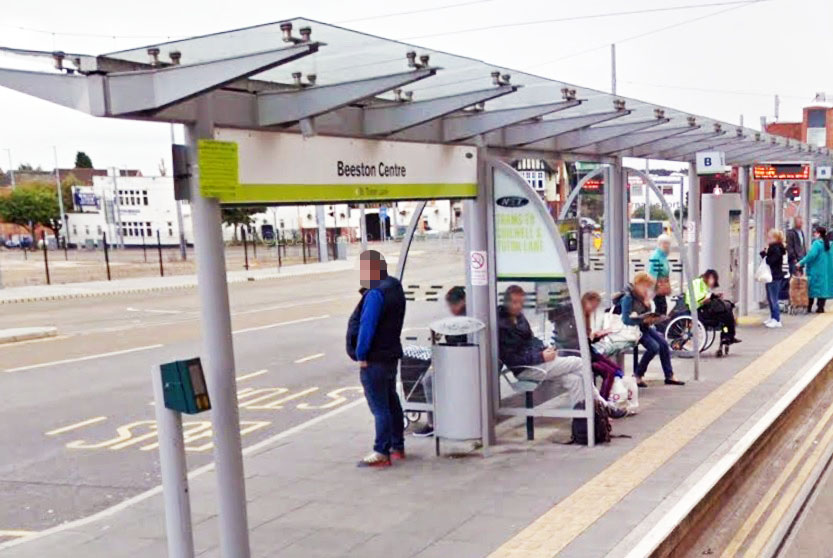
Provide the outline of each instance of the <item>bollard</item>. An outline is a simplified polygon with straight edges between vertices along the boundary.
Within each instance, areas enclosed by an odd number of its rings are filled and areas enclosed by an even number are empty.
[[[111,273],[109,259],[109,253],[107,241],[107,236],[105,231],[103,234],[102,240],[104,251],[107,279],[109,282],[111,279]]]
[[[142,228],[142,235],[141,233],[142,243],[143,255],[144,263],[147,263],[146,243],[145,240],[145,230],[146,229]]]
[[[47,286],[51,284],[49,268],[47,243],[45,237],[45,231],[41,231],[41,238],[43,249],[43,251],[45,270]]]
[[[257,237],[256,232],[252,232],[252,240],[253,256],[256,261],[257,259]]]
[[[66,237],[65,237],[61,240],[63,240],[63,248],[65,257],[65,261],[68,261],[68,241]]]
[[[162,252],[160,231],[157,229],[157,245],[159,264],[160,273],[160,277],[164,277],[164,272]]]
[[[301,231],[302,247],[302,253],[303,263],[305,264],[307,263],[306,242],[306,236],[303,231],[302,229]]]
[[[278,269],[279,271],[282,265],[281,256],[281,242],[282,232],[278,235],[276,235],[276,244],[278,263]]]
[[[247,271],[249,268],[248,258],[247,243],[246,232],[245,227],[241,227],[241,231],[243,247],[244,251],[244,267]]]

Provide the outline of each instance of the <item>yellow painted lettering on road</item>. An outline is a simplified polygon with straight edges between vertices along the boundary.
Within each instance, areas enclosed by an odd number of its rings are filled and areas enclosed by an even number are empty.
[[[155,436],[156,421],[152,420],[137,421],[121,426],[116,429],[117,437],[109,439],[96,443],[89,443],[82,440],[77,440],[69,443],[65,446],[70,449],[102,449],[131,440],[134,436],[133,429],[144,427],[152,429]]]
[[[210,439],[212,433],[212,426],[210,421],[190,421],[183,424],[183,440],[185,444],[191,441],[198,439],[207,432]],[[152,451],[159,447],[158,441],[138,448],[142,451]]]
[[[312,387],[307,389],[269,401],[276,395],[280,395],[289,391],[284,388],[270,388],[276,390],[285,390],[282,392],[276,392],[252,399],[248,399],[239,405],[241,409],[258,410],[275,410],[282,409],[284,404],[288,402],[305,396],[318,390],[318,387]],[[268,401],[268,403],[261,403],[264,401]]]
[[[101,422],[106,420],[107,416],[98,416],[62,427],[57,428],[52,430],[45,433],[45,435],[50,436],[61,434],[80,428]]]
[[[329,409],[340,405],[348,401],[348,398],[341,395],[348,392],[360,393],[363,391],[361,387],[343,387],[327,393],[326,396],[332,400],[327,403],[319,405],[312,405],[305,402],[297,405],[297,409],[308,410],[316,410]]]
[[[185,447],[186,451],[195,452],[203,452],[213,449],[213,432],[210,428],[204,431],[199,434],[194,436],[186,437],[185,442]],[[240,430],[241,436],[243,436],[270,425],[271,421],[240,421]],[[209,441],[201,445],[195,446],[188,444],[199,439],[208,439]]]

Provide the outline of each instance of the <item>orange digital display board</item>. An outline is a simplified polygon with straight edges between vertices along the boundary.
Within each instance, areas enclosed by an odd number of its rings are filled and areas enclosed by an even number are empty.
[[[583,189],[588,190],[598,190],[602,188],[603,182],[601,179],[588,179],[583,185]]]
[[[754,165],[752,173],[754,180],[810,180],[811,176],[811,165],[808,163],[763,163]]]

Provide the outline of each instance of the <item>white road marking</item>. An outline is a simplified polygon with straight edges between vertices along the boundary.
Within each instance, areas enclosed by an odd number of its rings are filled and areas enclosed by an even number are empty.
[[[324,356],[324,353],[317,353],[299,359],[294,361],[295,364],[299,364],[307,362]]]
[[[61,434],[79,428],[106,420],[107,416],[99,416],[73,424],[59,428],[55,429],[45,433],[47,436],[51,436]]]
[[[55,361],[6,369],[5,372],[9,373],[34,369],[58,365],[84,361],[126,354],[136,352],[154,349],[163,347],[165,345],[159,344],[150,345],[132,348],[123,350],[97,354],[74,358]]]
[[[240,376],[236,377],[238,382],[255,377],[262,375],[268,372],[268,370],[267,369],[263,369],[258,371],[247,374]]]
[[[180,314],[184,312],[180,310],[173,310],[151,309],[143,309],[139,308],[127,307],[125,311],[132,312],[141,312],[163,314]]]
[[[0,551],[16,546],[57,533],[78,528],[112,516],[137,504],[162,493],[162,486],[159,485],[111,507],[86,517],[77,520],[64,523],[28,536],[0,544]],[[243,455],[247,456],[286,438],[292,436],[355,407],[365,404],[364,398],[359,398],[351,402],[283,431],[243,449]],[[193,479],[213,470],[215,465],[212,463],[199,467],[189,472],[188,478]]]
[[[316,316],[282,322],[261,326],[246,328],[232,331],[235,334],[264,330],[289,325],[319,320],[329,318],[331,315],[326,314],[324,315]]]
[[[343,300],[344,296],[340,297],[334,297],[291,303],[285,303],[245,310],[237,311],[232,313],[233,316],[244,315],[269,311],[304,306],[308,306],[312,304],[320,304]]]

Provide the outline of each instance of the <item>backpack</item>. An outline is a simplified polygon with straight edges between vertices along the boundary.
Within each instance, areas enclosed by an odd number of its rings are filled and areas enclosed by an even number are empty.
[[[612,426],[610,420],[607,408],[598,401],[594,401],[594,422],[595,444],[608,443],[611,441]],[[588,445],[587,426],[587,419],[581,418],[574,418],[572,421],[572,437],[570,443],[584,445]],[[585,409],[584,402],[578,402],[573,409]]]

